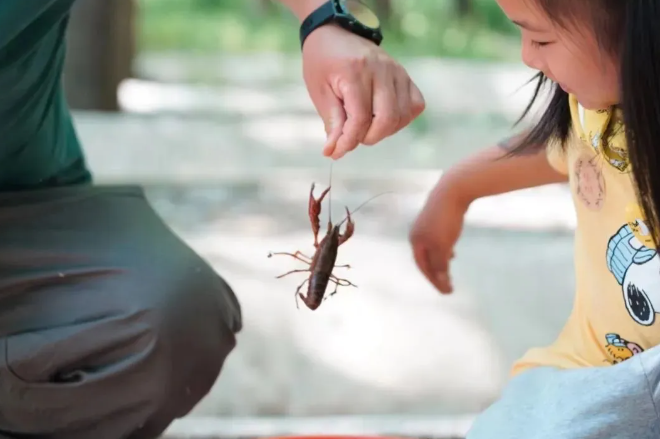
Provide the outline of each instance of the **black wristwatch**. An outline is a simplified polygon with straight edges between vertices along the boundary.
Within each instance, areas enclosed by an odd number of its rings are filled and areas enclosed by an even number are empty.
[[[303,22],[300,29],[300,40],[302,48],[307,37],[312,32],[319,27],[331,23],[336,24],[347,30],[372,41],[379,46],[381,44],[383,37],[380,27],[380,21],[376,14],[363,3],[359,0],[329,0],[310,14]]]

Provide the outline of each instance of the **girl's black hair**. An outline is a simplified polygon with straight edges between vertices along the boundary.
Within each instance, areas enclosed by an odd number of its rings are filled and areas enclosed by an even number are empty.
[[[623,114],[627,146],[638,200],[645,215],[647,224],[652,231],[656,246],[660,247],[660,32],[660,1],[654,0],[535,0],[551,19],[561,26],[574,25],[581,29],[591,26],[601,48],[620,62],[620,104]],[[517,155],[545,148],[549,141],[556,140],[565,148],[572,125],[567,93],[540,73],[536,76],[538,83],[533,98],[519,121],[523,119],[529,112],[544,86],[550,85],[552,89],[550,101],[540,119],[510,154]]]

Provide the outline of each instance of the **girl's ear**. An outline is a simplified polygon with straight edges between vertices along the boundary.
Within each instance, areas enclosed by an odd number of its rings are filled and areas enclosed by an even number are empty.
[[[626,0],[626,19],[620,57],[621,99],[629,154],[637,190],[637,195],[657,246],[660,242],[658,238],[660,226],[658,209],[660,202],[660,2],[643,0]]]

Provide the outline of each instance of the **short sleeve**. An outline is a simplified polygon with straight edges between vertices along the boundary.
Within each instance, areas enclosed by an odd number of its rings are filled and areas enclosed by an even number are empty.
[[[562,174],[566,175],[568,174],[568,170],[566,154],[566,149],[562,145],[560,141],[556,140],[551,140],[546,147],[546,153],[549,163],[553,169]]]

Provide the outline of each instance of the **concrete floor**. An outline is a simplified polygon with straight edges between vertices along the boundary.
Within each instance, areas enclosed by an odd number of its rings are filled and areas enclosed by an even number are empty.
[[[306,213],[306,187],[301,187],[297,203],[254,194],[252,199],[239,188],[219,186],[183,189],[151,186],[148,196],[174,229],[210,262],[233,286],[243,306],[245,327],[221,377],[212,393],[196,408],[195,415],[263,416],[268,415],[303,416],[377,414],[423,414],[464,415],[480,411],[496,397],[504,384],[510,364],[529,347],[552,341],[568,314],[572,299],[572,236],[570,231],[520,231],[468,226],[460,240],[452,267],[456,292],[449,296],[440,296],[416,269],[406,237],[412,215],[381,200],[356,216],[356,235],[341,248],[338,264],[352,264],[345,276],[360,287],[344,289],[315,312],[296,308],[293,292],[304,277],[303,273],[277,280],[274,276],[299,267],[301,263],[286,257],[267,259],[269,251],[311,251],[311,235]],[[222,205],[233,205],[233,196],[242,200],[232,209]]]

